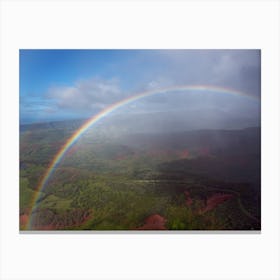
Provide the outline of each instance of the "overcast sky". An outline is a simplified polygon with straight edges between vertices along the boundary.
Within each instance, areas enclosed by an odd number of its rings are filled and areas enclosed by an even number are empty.
[[[220,86],[240,91],[260,99],[260,82],[261,66],[260,50],[20,50],[20,119],[22,123],[90,117],[111,104],[146,90],[183,85],[205,85]],[[163,94],[143,99],[121,109],[119,113],[141,113],[157,111],[182,110],[226,110],[240,114],[259,114],[259,103],[243,97],[235,98],[222,96],[213,92],[209,93],[181,92],[179,93]]]

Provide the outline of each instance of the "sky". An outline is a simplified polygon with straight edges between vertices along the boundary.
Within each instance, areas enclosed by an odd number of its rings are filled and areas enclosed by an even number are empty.
[[[261,82],[261,61],[260,50],[163,50],[20,50],[20,124],[84,118],[89,118],[114,103],[147,90],[184,85],[207,85],[224,87],[240,91],[256,98],[260,98]],[[223,96],[213,93],[182,92],[178,93],[172,92],[142,99],[121,109],[119,113],[141,114],[149,112],[161,112],[189,110],[196,110],[200,112],[217,112],[221,110],[238,115],[245,114],[259,116],[259,103],[243,97],[236,98]]]

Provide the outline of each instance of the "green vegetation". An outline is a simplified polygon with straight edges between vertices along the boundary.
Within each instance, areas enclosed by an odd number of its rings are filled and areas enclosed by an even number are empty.
[[[152,215],[157,214],[165,218],[165,229],[176,230],[237,230],[260,229],[260,172],[259,145],[251,143],[252,137],[248,138],[244,132],[236,132],[237,137],[250,140],[243,146],[238,141],[238,152],[231,152],[237,149],[226,134],[222,151],[213,139],[208,143],[209,149],[202,148],[207,144],[199,142],[201,138],[193,139],[196,133],[177,135],[164,143],[162,135],[155,141],[155,135],[147,135],[130,140],[132,136],[115,134],[112,138],[102,131],[97,130],[95,134],[88,133],[70,149],[53,174],[40,194],[38,202],[32,213],[32,228],[37,229],[93,230],[135,230],[144,225],[147,218]],[[71,128],[60,125],[59,129],[47,126],[26,129],[21,133],[20,150],[20,217],[31,216],[32,199],[46,169],[57,152],[76,127]],[[26,224],[26,219],[21,219],[21,230]],[[221,132],[218,137],[224,137]],[[207,150],[207,155],[201,152]]]

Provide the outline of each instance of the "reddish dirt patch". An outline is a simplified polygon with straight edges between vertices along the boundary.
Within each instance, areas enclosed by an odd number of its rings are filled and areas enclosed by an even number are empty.
[[[193,201],[191,197],[190,198],[190,194],[189,191],[184,191],[186,201],[186,205],[189,206],[193,203]]]
[[[218,206],[220,204],[232,198],[234,196],[231,194],[225,194],[217,193],[211,196],[212,197],[207,198],[206,205],[206,207],[205,208],[200,210],[200,214],[202,214],[211,210]]]
[[[181,151],[179,156],[181,159],[185,159],[189,157],[189,153],[188,149],[183,149],[185,150]]]
[[[28,222],[28,218],[29,218],[27,214],[24,214],[20,215],[20,225],[21,227],[25,227],[26,226]]]
[[[190,192],[188,191],[184,191],[185,196],[188,197],[190,196]]]
[[[186,204],[187,206],[191,206],[193,202],[193,200],[189,197],[187,198],[186,199]]]
[[[153,214],[145,219],[145,223],[142,227],[136,228],[139,230],[166,230],[167,228],[165,227],[166,219],[163,217],[157,214]]]

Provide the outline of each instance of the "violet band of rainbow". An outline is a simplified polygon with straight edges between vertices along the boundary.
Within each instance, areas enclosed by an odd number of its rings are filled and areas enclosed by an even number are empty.
[[[35,191],[35,193],[31,203],[31,210],[29,215],[29,219],[27,225],[25,229],[32,230],[32,214],[36,208],[41,193],[44,189],[49,179],[52,175],[54,171],[61,161],[66,153],[75,143],[89,128],[102,119],[114,111],[128,104],[143,98],[157,94],[179,91],[184,91],[188,92],[197,91],[213,92],[217,93],[235,95],[247,97],[258,100],[259,98],[249,94],[243,92],[228,88],[215,86],[205,85],[198,85],[188,86],[175,86],[166,88],[149,90],[129,97],[119,101],[107,107],[103,110],[89,119],[79,128],[72,135],[59,150],[50,163],[44,174],[41,179]]]

